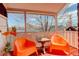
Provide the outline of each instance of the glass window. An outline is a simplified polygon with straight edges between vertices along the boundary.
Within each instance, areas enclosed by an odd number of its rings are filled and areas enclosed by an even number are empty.
[[[24,32],[24,28],[25,30],[24,25],[24,14],[20,13],[8,13],[8,25],[10,30],[12,27],[16,27],[16,31],[19,32]]]
[[[62,16],[59,16],[58,19],[58,27],[59,31],[62,30],[63,30],[69,27],[70,26],[75,27],[73,28],[77,29],[78,22],[77,11],[77,4],[70,4],[65,10],[62,14]]]
[[[40,15],[36,14],[26,14],[27,21],[26,22],[26,31],[29,32],[45,32],[49,31],[50,32],[54,31],[55,27],[55,24],[53,16]]]

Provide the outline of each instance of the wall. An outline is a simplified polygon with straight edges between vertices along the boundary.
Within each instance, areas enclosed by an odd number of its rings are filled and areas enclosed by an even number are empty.
[[[69,44],[70,45],[76,48],[78,48],[78,31],[60,31],[59,33],[64,37]]]
[[[2,32],[6,32],[7,30],[7,18],[4,16],[0,14],[0,29]]]
[[[0,29],[2,32],[6,32],[7,30],[7,13],[6,9],[2,3],[0,3]]]

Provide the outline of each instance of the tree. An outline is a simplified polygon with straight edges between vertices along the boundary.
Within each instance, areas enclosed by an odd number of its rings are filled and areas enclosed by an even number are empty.
[[[41,31],[46,32],[47,31],[51,31],[52,28],[53,30],[53,24],[52,26],[53,22],[53,19],[49,20],[49,16],[43,16],[41,15],[36,19],[40,25],[41,29]],[[50,23],[50,21],[51,21],[51,22]]]

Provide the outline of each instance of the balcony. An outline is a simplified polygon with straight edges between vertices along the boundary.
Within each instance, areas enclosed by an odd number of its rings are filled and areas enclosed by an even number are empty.
[[[10,55],[14,53],[11,53],[14,51],[12,43],[15,42],[16,39],[18,38],[22,38],[22,37],[26,39],[30,39],[29,40],[34,42],[35,44],[36,50],[35,51],[37,50],[37,53],[33,54],[34,53],[30,54],[30,52],[29,52],[27,53],[28,56],[31,55],[35,55],[40,56],[40,55],[45,56],[49,56],[54,55],[52,52],[52,54],[48,51],[49,47],[51,44],[51,39],[55,34],[56,34],[63,37],[65,41],[69,46],[69,50],[70,54],[68,54],[68,56],[73,55],[73,56],[77,56],[78,54],[78,24],[77,26],[78,22],[78,18],[77,11],[78,13],[77,8],[77,4],[60,3],[43,3],[45,4],[41,3],[23,3],[25,4],[21,3],[23,4],[17,3],[3,3],[4,6],[7,12],[7,17],[3,17],[3,15],[1,15],[0,28],[2,32],[6,38],[6,40],[9,44],[10,43],[11,50],[10,53],[11,51]],[[50,41],[49,41],[44,44],[43,41],[42,43],[40,42],[38,41],[41,40],[43,38],[45,38],[50,40]],[[64,44],[64,41],[60,43],[63,43],[63,44],[59,44],[61,47]],[[57,39],[56,42],[61,42],[59,41],[58,40],[60,39],[58,38],[57,36],[58,41]],[[59,54],[61,52],[64,54],[63,52],[58,50]],[[43,44],[45,45],[43,47],[40,46]],[[5,33],[7,33],[9,34],[5,36]],[[21,52],[21,56],[22,55],[21,51],[18,55],[20,55]],[[45,50],[43,51],[43,48],[44,47]],[[74,29],[75,29],[75,31],[71,30]],[[14,34],[16,33],[16,35],[12,35]],[[31,48],[34,49],[35,49],[35,48]],[[24,55],[26,56],[25,53]],[[18,40],[17,42],[19,42]],[[28,45],[27,43],[26,45]],[[64,49],[63,47],[62,49]],[[4,19],[6,20],[3,20]],[[45,54],[44,52],[45,51]],[[29,53],[29,55],[28,54]]]

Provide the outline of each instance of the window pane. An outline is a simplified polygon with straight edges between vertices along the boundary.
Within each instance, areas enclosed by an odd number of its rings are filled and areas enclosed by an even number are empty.
[[[53,17],[51,16],[42,15],[32,14],[27,14],[26,17],[27,18],[26,25],[26,31],[29,32],[41,32],[54,31],[55,27],[54,29],[55,25],[54,22],[55,24]]]
[[[61,17],[59,14],[58,21],[58,27],[59,31],[61,31],[71,26],[76,29],[77,29],[78,22],[77,11],[77,4],[71,4],[73,5],[69,5],[62,14]]]
[[[24,32],[24,14],[18,13],[8,13],[8,21],[9,29],[13,28],[11,27],[16,27],[16,31],[19,32]]]

